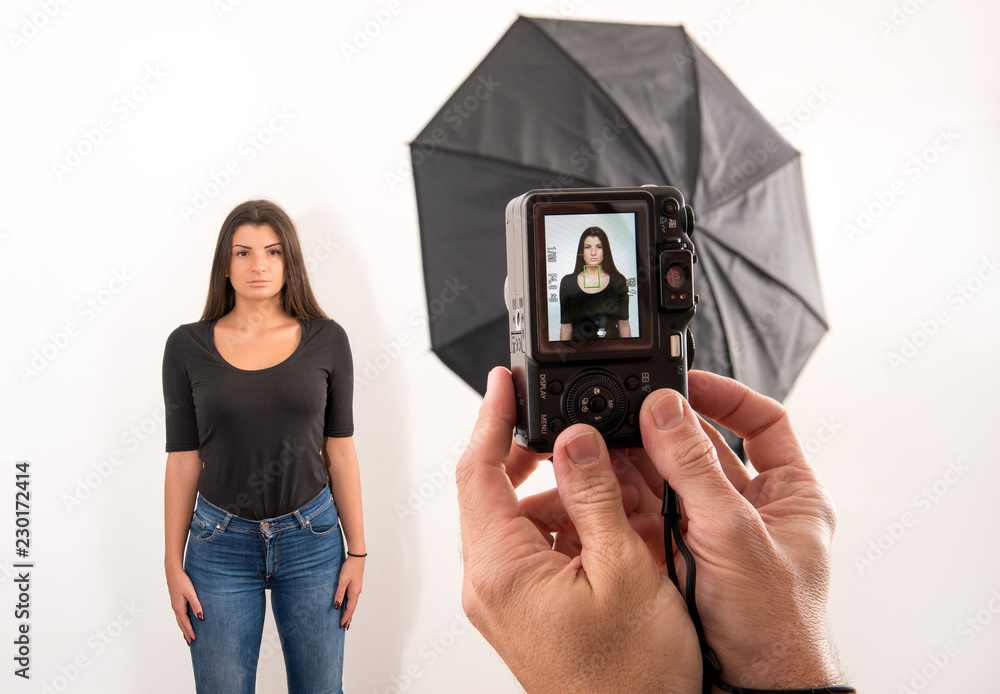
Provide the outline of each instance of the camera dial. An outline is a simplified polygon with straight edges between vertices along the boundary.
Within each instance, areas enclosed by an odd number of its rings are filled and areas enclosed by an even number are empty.
[[[571,423],[588,423],[603,432],[610,432],[621,421],[626,409],[626,400],[623,386],[615,376],[603,371],[586,372],[570,385],[566,393],[565,405],[567,417]]]

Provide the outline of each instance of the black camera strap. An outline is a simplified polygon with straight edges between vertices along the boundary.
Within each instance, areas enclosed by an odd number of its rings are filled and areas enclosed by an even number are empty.
[[[856,694],[857,689],[846,685],[835,685],[815,688],[784,690],[768,690],[744,688],[728,684],[721,680],[722,665],[707,641],[698,611],[695,598],[696,570],[694,559],[683,538],[680,523],[681,516],[679,496],[664,480],[664,493],[661,513],[664,517],[664,535],[665,555],[668,577],[680,591],[679,581],[673,559],[671,536],[685,562],[686,569],[684,597],[699,640],[703,662],[703,694],[711,694],[713,684],[727,694]]]

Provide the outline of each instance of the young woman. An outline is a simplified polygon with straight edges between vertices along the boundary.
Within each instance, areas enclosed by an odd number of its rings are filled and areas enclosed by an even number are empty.
[[[242,203],[228,215],[218,237],[205,310],[199,322],[180,326],[168,337],[162,366],[166,413],[165,568],[172,609],[191,652],[197,689],[200,694],[253,694],[265,611],[265,590],[269,590],[286,666],[289,692],[341,692],[344,634],[351,622],[361,590],[366,552],[363,526],[359,469],[353,439],[353,365],[346,333],[320,309],[310,288],[295,228],[286,213],[274,203],[259,200]]]
[[[616,268],[607,234],[601,227],[593,226],[584,230],[579,241],[575,268],[572,273],[563,277],[560,284],[560,341],[632,337],[629,322],[629,295],[625,277]]]

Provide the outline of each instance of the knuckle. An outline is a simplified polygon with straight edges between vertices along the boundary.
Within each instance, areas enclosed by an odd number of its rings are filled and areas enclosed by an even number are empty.
[[[703,472],[711,468],[719,468],[719,461],[717,452],[711,441],[699,427],[697,431],[692,431],[689,435],[674,444],[671,452],[681,468],[690,473],[696,473]]]

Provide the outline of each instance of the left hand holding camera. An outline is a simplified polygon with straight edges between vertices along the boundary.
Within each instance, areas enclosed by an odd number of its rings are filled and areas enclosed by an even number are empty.
[[[602,437],[585,424],[568,428],[557,440],[553,456],[558,491],[518,501],[514,489],[545,458],[511,443],[515,416],[514,390],[508,371],[494,368],[472,440],[458,465],[457,476],[464,560],[463,606],[473,624],[495,648],[528,692],[700,692],[701,660],[696,634],[679,593],[660,571],[644,541],[632,528],[625,511],[639,502],[633,493],[625,504]],[[553,532],[558,549],[562,530],[573,535],[572,545],[582,548],[565,553],[553,549]]]

